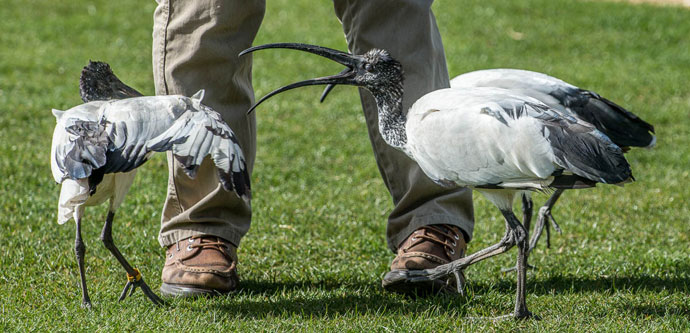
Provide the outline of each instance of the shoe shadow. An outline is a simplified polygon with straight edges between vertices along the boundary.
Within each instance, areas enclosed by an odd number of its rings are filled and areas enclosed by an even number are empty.
[[[226,313],[230,316],[236,316],[254,318],[265,318],[269,316],[279,316],[285,313],[298,313],[305,318],[318,317],[327,317],[335,315],[348,314],[362,315],[386,313],[390,314],[401,313],[399,314],[422,312],[433,309],[434,313],[442,314],[446,313],[455,316],[463,316],[468,303],[465,297],[455,294],[439,294],[426,297],[405,296],[384,291],[379,283],[354,283],[343,284],[336,281],[323,281],[315,282],[307,281],[283,282],[274,282],[243,280],[240,289],[226,298],[218,301],[204,302],[192,302],[188,304],[193,311],[208,312],[210,305],[214,308]]]

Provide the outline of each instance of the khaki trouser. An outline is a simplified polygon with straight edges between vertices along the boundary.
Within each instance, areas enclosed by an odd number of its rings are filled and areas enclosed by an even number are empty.
[[[156,94],[180,94],[190,96],[201,88],[206,90],[204,103],[221,113],[239,139],[251,172],[255,158],[256,144],[255,114],[245,115],[254,100],[251,82],[251,56],[237,57],[238,52],[251,46],[264,16],[265,4],[264,0],[205,0],[183,1],[160,0],[154,15],[153,46],[153,65]],[[442,43],[431,8],[432,0],[334,0],[335,13],[341,21],[351,53],[362,53],[374,47],[386,49],[403,64],[406,78],[403,104],[406,110],[417,99],[427,92],[450,86]],[[467,189],[443,189],[426,177],[416,163],[384,142],[378,131],[376,106],[368,91],[361,90],[360,95],[370,138],[378,166],[395,206],[388,219],[387,237],[389,248],[394,251],[405,238],[419,227],[431,224],[449,224],[459,226],[470,238],[473,230],[473,212],[471,191]],[[168,156],[170,174],[167,199],[164,206],[159,241],[164,247],[187,237],[203,234],[218,236],[238,245],[250,226],[251,208],[234,194],[222,190],[211,162],[206,160],[202,165],[195,180],[188,179],[176,161]]]

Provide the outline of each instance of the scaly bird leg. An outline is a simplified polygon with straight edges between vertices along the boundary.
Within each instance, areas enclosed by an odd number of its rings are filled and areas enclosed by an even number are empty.
[[[114,216],[114,212],[109,212],[100,237],[106,247],[113,255],[127,272],[128,281],[124,288],[119,300],[120,301],[127,297],[127,292],[131,290],[129,296],[133,294],[137,287],[141,288],[142,292],[156,305],[161,305],[165,302],[157,296],[148,286],[144,281],[138,269],[133,268],[121,254],[115,245],[112,238],[112,224]]]
[[[533,202],[529,196],[528,198],[528,195],[523,193],[521,197],[522,197],[522,203],[523,221],[523,225],[528,234],[531,225],[531,221],[533,213]]]
[[[538,215],[534,233],[531,238],[529,244],[529,253],[535,248],[538,241],[545,226],[547,229],[547,248],[550,248],[550,232],[548,223],[550,222],[553,223],[554,229],[560,233],[561,231],[560,227],[555,220],[551,214],[551,210],[564,191],[564,189],[557,189],[547,201],[540,209]]]
[[[527,231],[511,210],[501,210],[504,216],[515,236],[518,249],[517,264],[516,263],[517,276],[516,301],[513,317],[516,319],[522,319],[533,318],[538,319],[538,317],[533,317],[532,313],[527,309],[526,300],[526,275],[528,251],[528,244]]]
[[[76,225],[75,248],[75,252],[78,264],[80,274],[82,293],[83,296],[82,303],[83,307],[91,308],[91,302],[89,297],[86,283],[84,261],[85,251],[85,245],[82,239],[81,232],[81,215],[75,218]]]
[[[522,194],[522,210],[523,214],[524,228],[528,234],[531,223],[531,219],[533,214],[533,201],[526,194]],[[515,265],[514,267],[504,268],[501,271],[504,273],[515,271],[517,268]],[[526,262],[525,266],[529,269],[533,269],[535,267],[527,263]],[[537,232],[538,224],[535,227],[535,232]],[[528,252],[528,257],[531,250],[531,248]]]

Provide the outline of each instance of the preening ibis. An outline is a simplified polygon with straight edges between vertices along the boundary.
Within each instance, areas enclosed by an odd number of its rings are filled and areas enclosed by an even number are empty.
[[[506,251],[514,245],[518,245],[516,306],[512,316],[519,318],[531,317],[525,301],[526,260],[528,247],[526,230],[511,210],[515,196],[526,191],[545,191],[550,189],[593,187],[596,183],[619,184],[632,180],[631,170],[620,149],[607,137],[591,125],[552,108],[533,98],[498,88],[442,89],[431,92],[419,98],[405,114],[402,107],[403,91],[403,66],[385,50],[373,49],[362,55],[354,55],[318,46],[290,43],[279,43],[253,47],[243,51],[240,55],[262,49],[281,48],[301,50],[328,58],[346,66],[345,70],[336,75],[293,83],[270,93],[257,102],[249,111],[271,96],[300,86],[338,84],[353,85],[365,88],[371,92],[377,103],[380,134],[388,144],[402,151],[415,160],[429,177],[445,187],[468,186],[482,193],[499,208],[506,221],[506,232],[500,242],[456,261],[428,270],[406,271],[407,278],[414,280],[435,279],[455,274],[460,292],[464,284],[460,273],[468,265]]]
[[[58,207],[58,223],[63,224],[73,218],[76,223],[75,251],[80,272],[83,305],[87,306],[91,304],[86,285],[84,266],[85,246],[81,236],[81,220],[86,206],[94,206],[109,201],[109,211],[100,237],[104,244],[126,270],[128,281],[119,299],[123,300],[131,289],[130,295],[139,287],[154,304],[163,304],[162,300],[146,285],[138,269],[132,267],[121,254],[113,242],[111,234],[113,218],[133,182],[138,167],[145,163],[154,152],[172,151],[174,157],[185,166],[187,175],[193,177],[204,158],[209,154],[217,168],[219,178],[225,190],[234,191],[245,200],[250,200],[250,184],[243,154],[232,131],[217,112],[202,104],[203,90],[191,97],[175,95],[167,96],[144,96],[116,80],[106,63],[92,63],[84,69],[80,83],[82,97],[85,102],[66,111],[52,110],[58,122],[54,130],[51,153],[51,170],[56,182],[62,184]],[[114,97],[127,99],[99,100]]]
[[[557,78],[541,73],[531,71],[515,69],[488,69],[474,71],[457,76],[450,81],[451,88],[464,89],[471,89],[479,87],[488,87],[503,88],[519,94],[529,96],[539,100],[552,108],[588,122],[610,138],[612,142],[627,152],[630,147],[641,147],[650,148],[655,145],[654,127],[626,109],[594,92],[582,89]],[[551,222],[556,230],[560,232],[560,228],[551,214],[551,210],[565,189],[557,189],[539,210],[535,231],[530,240],[530,252],[535,246],[546,225],[547,244],[548,248],[550,235],[548,222]],[[532,207],[531,199],[527,195],[522,200],[529,200],[524,205],[528,210]],[[529,219],[523,221],[528,230]],[[531,216],[531,212],[526,212],[526,216]]]

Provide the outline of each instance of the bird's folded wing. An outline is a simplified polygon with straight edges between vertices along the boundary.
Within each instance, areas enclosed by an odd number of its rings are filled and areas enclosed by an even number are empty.
[[[183,165],[188,176],[194,179],[197,169],[205,157],[210,155],[217,169],[220,180],[224,188],[229,191],[233,190],[240,196],[246,199],[251,197],[249,177],[245,159],[236,137],[230,128],[221,118],[217,112],[207,109],[191,110],[180,116],[165,132],[147,142],[146,147],[149,151],[161,152],[171,150],[177,161]]]
[[[605,135],[591,124],[551,108],[538,101],[525,96],[523,104],[507,98],[505,103],[501,103],[504,112],[513,119],[526,116],[539,120],[542,126],[541,132],[551,146],[556,164],[580,176],[593,181],[614,184],[624,182],[632,177],[630,167],[623,155],[622,150]]]

